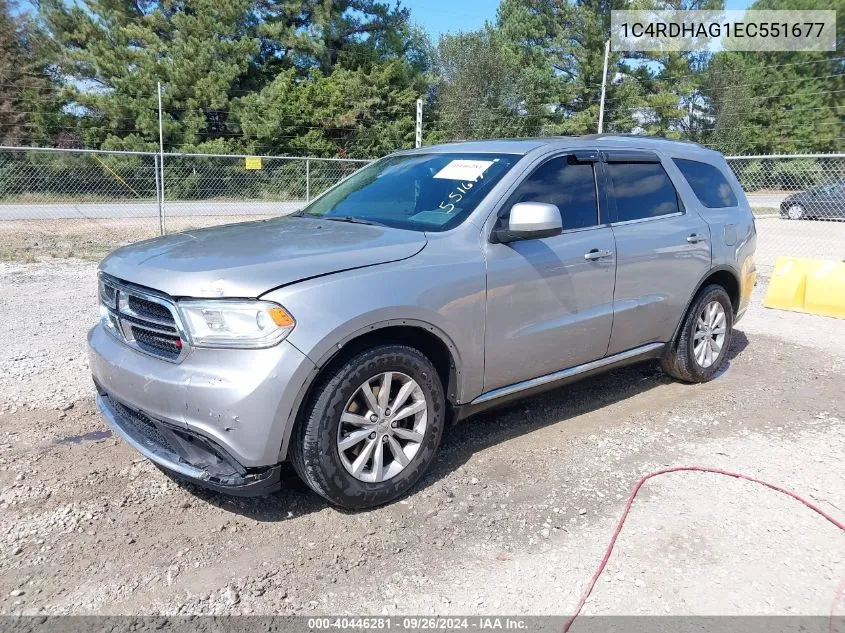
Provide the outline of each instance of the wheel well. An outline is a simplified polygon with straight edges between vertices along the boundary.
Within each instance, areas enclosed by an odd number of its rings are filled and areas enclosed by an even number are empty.
[[[739,283],[736,277],[729,270],[719,270],[708,276],[703,282],[700,287],[702,288],[708,285],[713,284],[721,285],[726,291],[731,299],[734,314],[735,316],[739,308],[740,296]]]
[[[439,336],[421,327],[404,325],[378,328],[365,333],[345,343],[322,367],[312,385],[317,384],[323,376],[330,375],[334,369],[359,352],[377,345],[396,343],[413,347],[427,357],[435,367],[445,392],[447,400],[453,404],[457,402],[457,368],[452,354],[448,347]]]

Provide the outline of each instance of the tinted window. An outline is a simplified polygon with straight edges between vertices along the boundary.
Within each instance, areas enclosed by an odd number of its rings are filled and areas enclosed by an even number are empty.
[[[661,163],[608,163],[607,167],[616,201],[617,221],[621,222],[670,214],[679,212],[678,196]]]
[[[556,205],[560,211],[564,230],[589,227],[598,224],[598,214],[594,173],[592,165],[588,163],[568,163],[566,156],[548,161],[542,165],[520,184],[510,201],[510,205],[522,202],[542,202]]]
[[[709,208],[735,207],[739,203],[730,185],[720,170],[712,165],[692,160],[678,159],[673,159],[679,169],[701,203]]]

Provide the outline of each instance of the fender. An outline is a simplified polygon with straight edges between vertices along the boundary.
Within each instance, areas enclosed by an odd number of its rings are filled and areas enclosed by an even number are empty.
[[[738,272],[733,267],[726,265],[719,265],[710,269],[701,277],[687,301],[686,306],[680,317],[668,346],[673,346],[677,340],[682,324],[688,313],[692,303],[696,296],[703,286],[706,280],[715,273],[724,271],[730,273],[736,281],[738,289],[742,287],[741,286]]]
[[[351,342],[362,336],[378,330],[396,326],[422,329],[436,336],[446,347],[451,357],[451,367],[449,383],[446,390],[447,402],[457,403],[461,393],[462,366],[459,351],[451,339],[442,329],[427,322],[416,319],[390,319],[373,323],[347,334],[330,347],[319,359],[312,359],[315,366],[300,387],[293,405],[289,413],[279,455],[279,461],[285,461],[292,432],[297,420],[300,410],[316,379],[328,363],[339,354],[342,349]]]

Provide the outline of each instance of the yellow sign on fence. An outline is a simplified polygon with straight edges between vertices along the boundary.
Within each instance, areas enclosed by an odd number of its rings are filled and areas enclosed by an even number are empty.
[[[261,157],[245,157],[245,168],[248,170],[262,170],[262,161]]]

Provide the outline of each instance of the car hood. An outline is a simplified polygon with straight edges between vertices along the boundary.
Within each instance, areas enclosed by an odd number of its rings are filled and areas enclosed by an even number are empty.
[[[285,217],[191,231],[140,242],[117,249],[103,260],[99,268],[105,273],[126,281],[159,290],[175,297],[257,297],[272,289],[298,281],[335,272],[406,259],[421,251],[427,241],[424,233],[387,227],[301,217]]]

